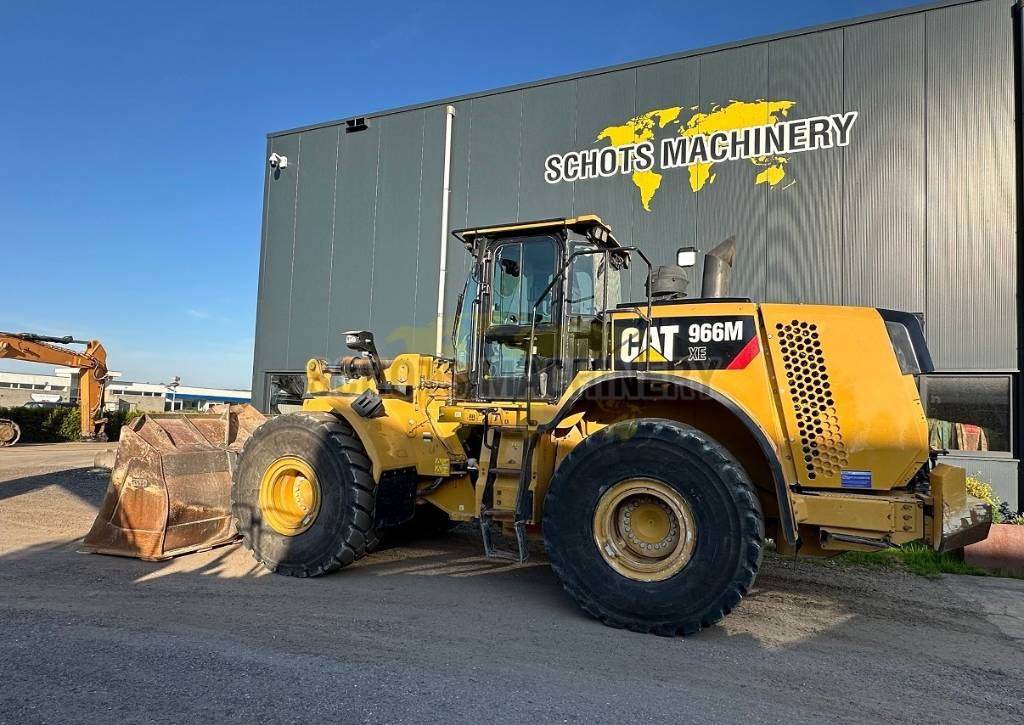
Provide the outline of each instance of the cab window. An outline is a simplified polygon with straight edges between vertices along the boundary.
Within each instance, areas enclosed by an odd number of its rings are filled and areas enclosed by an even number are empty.
[[[621,289],[620,272],[614,268],[606,269],[606,259],[603,253],[581,255],[574,258],[569,271],[568,308],[569,315],[578,316],[594,316],[609,308],[615,307],[621,300]],[[592,244],[576,244],[572,252],[583,250],[596,249]],[[606,291],[608,299],[604,299]]]
[[[490,325],[529,325],[533,322],[543,324],[551,322],[552,306],[550,293],[542,302],[537,311],[537,320],[531,320],[532,307],[553,278],[556,258],[554,241],[546,237],[501,245],[495,252],[492,282]]]
[[[475,267],[467,278],[460,300],[458,323],[454,337],[454,343],[456,362],[456,369],[461,372],[467,372],[470,368],[470,358],[473,346],[472,338],[478,286]]]
[[[549,292],[534,311],[534,306],[555,276],[558,251],[555,240],[550,237],[537,237],[500,244],[494,253],[485,329],[483,337],[482,363],[480,390],[482,397],[518,399],[525,395],[527,382],[525,378],[531,327],[536,325],[535,354],[532,376],[535,394],[544,396],[550,388],[547,381],[553,381],[552,367],[556,360],[557,333],[552,327],[557,291]]]

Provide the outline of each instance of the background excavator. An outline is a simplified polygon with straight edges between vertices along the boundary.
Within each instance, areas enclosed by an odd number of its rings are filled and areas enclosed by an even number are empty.
[[[79,372],[79,403],[81,420],[80,441],[106,441],[106,419],[103,415],[104,390],[108,373],[105,348],[98,340],[76,340],[72,336],[56,337],[25,333],[14,333],[0,332],[0,359],[10,359],[76,368]],[[20,435],[17,425],[12,421],[0,419],[0,446],[8,446],[16,443]],[[84,352],[61,346],[72,344],[86,345]]]

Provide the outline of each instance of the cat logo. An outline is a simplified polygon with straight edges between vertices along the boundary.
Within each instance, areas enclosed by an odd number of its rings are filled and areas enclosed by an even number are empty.
[[[643,331],[635,327],[627,327],[621,332],[620,359],[624,362],[669,362],[673,361],[675,337],[681,327],[677,324],[658,327],[652,326]]]
[[[742,369],[758,356],[759,348],[755,318],[749,315],[713,315],[658,317],[649,322],[642,318],[620,318],[613,321],[612,351],[615,357],[615,367],[623,369],[670,370],[711,370]]]

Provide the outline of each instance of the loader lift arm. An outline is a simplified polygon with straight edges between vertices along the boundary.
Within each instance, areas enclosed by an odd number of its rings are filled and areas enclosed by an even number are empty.
[[[95,340],[76,340],[71,336],[55,337],[24,333],[14,333],[0,332],[0,359],[10,359],[77,368],[80,374],[80,398],[79,403],[81,419],[80,440],[87,441],[106,441],[106,419],[103,415],[103,397],[108,371],[106,363],[106,352],[102,344]],[[60,345],[79,344],[85,345],[85,351],[77,351]]]

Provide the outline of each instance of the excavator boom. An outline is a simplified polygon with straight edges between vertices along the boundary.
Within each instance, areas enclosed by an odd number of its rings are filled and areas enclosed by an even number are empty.
[[[60,338],[29,333],[14,333],[0,332],[0,359],[10,359],[76,368],[80,371],[80,395],[81,427],[80,436],[82,440],[106,440],[106,420],[103,414],[103,396],[108,369],[106,363],[106,352],[102,344],[97,340],[79,341],[69,336]],[[53,343],[70,344],[85,344],[85,350],[80,352]]]

